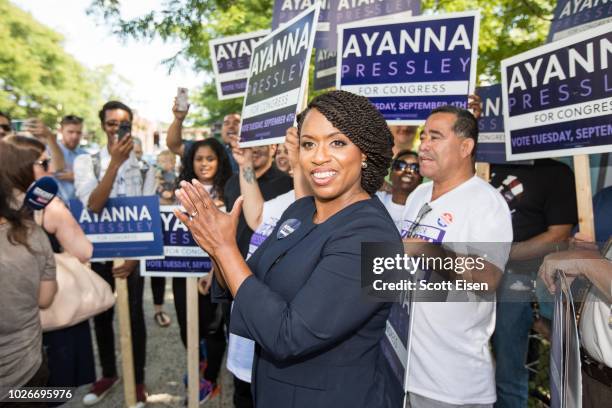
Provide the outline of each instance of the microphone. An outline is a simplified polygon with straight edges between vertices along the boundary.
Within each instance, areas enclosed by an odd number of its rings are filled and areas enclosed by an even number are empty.
[[[33,182],[26,192],[23,205],[33,210],[43,210],[57,194],[58,190],[58,183],[51,177],[45,176]]]

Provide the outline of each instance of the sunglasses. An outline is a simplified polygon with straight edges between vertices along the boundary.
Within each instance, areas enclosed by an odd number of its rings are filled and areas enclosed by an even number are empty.
[[[7,124],[0,124],[0,128],[7,132],[10,132],[11,130],[11,126]]]
[[[417,173],[419,172],[419,164],[417,163],[406,163],[405,161],[399,160],[394,160],[392,164],[392,169],[395,171],[403,171],[407,169],[408,169],[412,172]]]
[[[38,160],[33,163],[36,164],[40,165],[43,169],[44,171],[48,171],[49,167],[50,159],[46,159],[42,160]]]

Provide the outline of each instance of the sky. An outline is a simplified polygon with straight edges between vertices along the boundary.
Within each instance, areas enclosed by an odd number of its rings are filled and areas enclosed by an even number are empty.
[[[125,41],[111,34],[109,26],[102,23],[92,16],[87,16],[85,12],[91,0],[11,0],[13,4],[32,14],[36,20],[65,36],[64,49],[81,63],[91,69],[103,65],[114,65],[114,72],[128,81],[128,96],[131,107],[137,110],[142,117],[154,122],[171,122],[172,118],[171,110],[173,99],[179,86],[189,88],[190,93],[203,83],[205,77],[194,72],[186,62],[178,66],[168,75],[166,66],[161,65],[161,61],[176,54],[182,48],[180,43],[165,43],[158,39],[151,42],[130,40]],[[122,2],[122,16],[127,17],[135,17],[160,7],[161,0],[133,0]]]

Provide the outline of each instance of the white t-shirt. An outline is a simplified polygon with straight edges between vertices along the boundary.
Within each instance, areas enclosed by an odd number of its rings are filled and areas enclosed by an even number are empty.
[[[414,302],[414,323],[410,338],[411,346],[408,373],[407,391],[432,399],[451,404],[490,404],[496,402],[496,394],[494,368],[489,347],[489,340],[495,328],[495,301],[475,301],[471,302]],[[509,245],[513,237],[510,211],[503,197],[488,183],[475,176],[435,200],[431,201],[433,186],[432,181],[421,185],[408,197],[403,219],[402,236],[406,235],[424,204],[429,203],[431,210],[422,217],[412,235],[433,242],[470,243],[505,242],[502,250],[496,250],[487,260],[503,270],[508,257]]]
[[[597,288],[593,286],[590,290],[585,301],[580,322],[580,330],[582,345],[591,357],[608,367],[612,367],[612,329],[609,323],[610,316],[612,313],[611,305],[604,300],[605,298],[604,294],[600,293]]]
[[[377,191],[376,195],[383,204],[391,217],[397,228],[401,231],[401,227],[403,218],[403,214],[405,206],[401,204],[397,204],[392,201],[392,194],[387,192],[381,191]]]
[[[286,209],[295,201],[295,191],[292,190],[264,203],[262,214],[262,223],[253,234],[249,244],[248,259],[273,231],[277,223]],[[227,367],[230,372],[243,381],[251,383],[251,377],[255,342],[249,339],[230,333],[229,338],[227,362]]]
[[[109,198],[124,197],[155,195],[155,171],[152,165],[144,176],[141,171],[140,165],[133,152],[131,152],[129,158],[120,166],[114,181]],[[75,178],[74,183],[76,196],[86,207],[90,196],[104,176],[110,164],[111,156],[106,146],[100,150],[99,157],[100,164],[99,174],[95,175],[94,162],[91,156],[87,154],[77,156],[74,162],[73,169]]]

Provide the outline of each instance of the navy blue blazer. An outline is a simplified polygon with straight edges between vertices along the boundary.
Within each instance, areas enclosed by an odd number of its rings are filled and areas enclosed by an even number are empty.
[[[401,246],[401,238],[385,208],[376,197],[352,204],[321,224],[314,224],[312,220],[315,210],[313,197],[307,197],[297,201],[287,209],[271,235],[249,259],[248,264],[254,275],[245,280],[236,294],[230,324],[230,332],[255,340],[256,346],[252,389],[256,408],[362,408],[384,407],[387,382],[382,374],[384,363],[379,343],[384,335],[390,304],[366,301],[361,296],[360,252],[362,242],[389,242]]]

